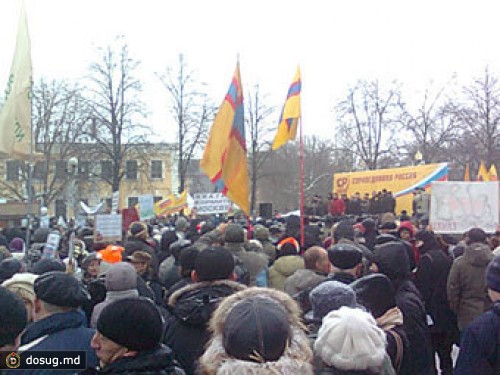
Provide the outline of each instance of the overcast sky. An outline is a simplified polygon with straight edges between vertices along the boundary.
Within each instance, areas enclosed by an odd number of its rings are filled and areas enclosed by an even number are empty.
[[[305,134],[315,134],[325,137],[334,137],[334,106],[358,79],[378,79],[385,83],[397,78],[402,83],[406,102],[419,102],[423,90],[432,80],[437,87],[456,73],[460,82],[469,83],[473,77],[481,75],[487,64],[495,75],[500,71],[500,4],[493,0],[458,1],[324,0],[256,0],[250,1],[222,0],[25,0],[32,45],[32,56],[35,82],[41,78],[79,80],[84,76],[90,63],[97,60],[96,47],[106,46],[118,35],[124,35],[129,44],[132,57],[142,61],[140,74],[145,90],[143,98],[151,114],[148,120],[158,134],[155,141],[173,141],[175,132],[166,106],[167,94],[154,74],[177,62],[179,53],[184,53],[186,61],[208,85],[214,101],[219,104],[225,95],[239,54],[243,84],[246,88],[259,82],[262,93],[270,93],[268,106],[281,106],[298,63],[302,71],[303,124]],[[0,88],[2,93],[10,67],[21,0],[0,0]],[[272,119],[277,122],[280,114],[278,109]]]

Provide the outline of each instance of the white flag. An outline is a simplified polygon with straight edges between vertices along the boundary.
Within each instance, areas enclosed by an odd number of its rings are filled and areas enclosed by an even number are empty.
[[[30,154],[31,134],[31,90],[32,78],[31,45],[28,30],[26,15],[23,2],[20,16],[17,33],[16,47],[7,84],[5,90],[5,94],[3,107],[0,113],[0,154],[6,154],[10,157],[24,157]]]

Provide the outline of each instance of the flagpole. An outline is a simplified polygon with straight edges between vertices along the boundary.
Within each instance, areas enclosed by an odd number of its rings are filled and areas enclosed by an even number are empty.
[[[299,123],[299,136],[300,138],[299,143],[300,145],[299,150],[300,178],[300,238],[301,246],[304,247],[305,245],[304,222],[304,214],[305,216],[304,207],[304,174],[303,151],[303,143],[302,120],[302,116],[300,116]]]

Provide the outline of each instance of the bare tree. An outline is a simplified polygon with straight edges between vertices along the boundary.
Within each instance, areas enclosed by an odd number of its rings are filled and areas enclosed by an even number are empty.
[[[184,192],[188,169],[191,160],[197,151],[201,150],[207,138],[209,125],[213,118],[215,111],[215,106],[209,102],[207,95],[203,91],[203,85],[196,80],[194,72],[190,71],[182,53],[179,57],[179,63],[175,73],[172,67],[167,67],[167,73],[162,75],[158,75],[161,81],[168,92],[171,104],[171,112],[175,120],[177,127],[177,156],[179,179],[178,193]]]
[[[42,80],[33,88],[33,107],[34,139],[36,146],[36,162],[33,166],[32,181],[31,187],[33,194],[42,199],[43,205],[48,205],[63,194],[67,187],[69,179],[66,174],[66,165],[69,158],[78,155],[82,148],[77,145],[81,140],[84,126],[88,119],[88,111],[78,87],[56,81],[46,82]],[[28,180],[28,166],[20,161],[15,161],[19,174],[13,181],[4,181],[0,182],[11,194],[11,196],[21,200],[25,198]]]
[[[248,156],[250,167],[251,193],[250,210],[252,214],[255,210],[257,196],[258,182],[262,175],[262,167],[271,152],[270,142],[267,138],[271,131],[270,126],[266,126],[266,119],[273,113],[274,109],[263,104],[266,96],[261,94],[259,85],[255,85],[253,92],[249,92],[247,102],[247,116],[246,120],[247,126],[247,133],[249,137],[250,145],[250,151]]]
[[[436,92],[432,92],[430,88],[426,88],[423,100],[419,107],[412,111],[403,103],[401,103],[401,112],[399,134],[397,141],[400,151],[406,152],[410,157],[410,161],[418,149],[422,154],[424,163],[436,162],[440,159],[446,158],[445,150],[449,148],[452,143],[456,141],[460,134],[460,125],[453,113],[454,112],[445,93],[446,88],[446,84]]]
[[[100,60],[91,64],[89,77],[90,83],[89,87],[90,91],[88,102],[91,108],[93,120],[91,126],[87,129],[87,133],[95,143],[97,153],[96,157],[102,157],[112,162],[111,175],[102,174],[103,180],[110,184],[113,191],[117,191],[125,174],[125,162],[127,158],[141,159],[145,149],[139,146],[145,142],[150,129],[141,123],[146,116],[144,106],[139,96],[142,91],[142,84],[136,76],[136,70],[139,65],[139,61],[132,59],[129,54],[129,49],[123,38],[117,38],[115,45],[100,50]],[[139,166],[146,167],[145,162]]]
[[[456,103],[455,108],[455,112],[464,129],[463,140],[473,139],[476,146],[474,153],[479,158],[483,160],[489,165],[496,160],[498,151],[496,147],[499,142],[500,136],[500,87],[498,79],[491,75],[487,67],[482,78],[478,78],[469,86],[463,88],[465,99],[463,103]]]
[[[354,88],[350,89],[346,99],[337,105],[341,146],[347,149],[352,149],[356,155],[365,164],[368,169],[376,169],[380,157],[388,152],[393,136],[395,125],[398,118],[400,95],[399,86],[394,81],[386,92],[382,90],[378,81],[358,81]]]

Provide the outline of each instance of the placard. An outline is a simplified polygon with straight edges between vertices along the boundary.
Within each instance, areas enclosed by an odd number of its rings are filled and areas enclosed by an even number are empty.
[[[221,193],[207,193],[205,194],[194,194],[194,207],[198,215],[215,214],[223,214],[227,213],[232,206],[231,201],[225,196]]]
[[[495,232],[499,223],[499,182],[452,182],[432,182],[431,193],[430,223],[435,233],[450,233],[461,234],[475,227],[483,229],[486,233],[491,233]]]
[[[118,211],[119,207],[119,191],[116,191],[112,193],[112,204],[111,211],[112,213],[116,213]]]
[[[122,215],[116,214],[111,214],[107,215],[96,215],[95,219],[94,242],[100,243],[105,242],[114,242],[122,240]]]
[[[58,248],[61,236],[58,232],[51,232],[48,236],[45,244],[43,250],[42,258],[51,259],[55,258],[55,255]]]
[[[139,216],[141,221],[151,219],[155,217],[154,206],[154,198],[152,194],[148,194],[146,195],[142,195],[138,197],[139,211]]]

